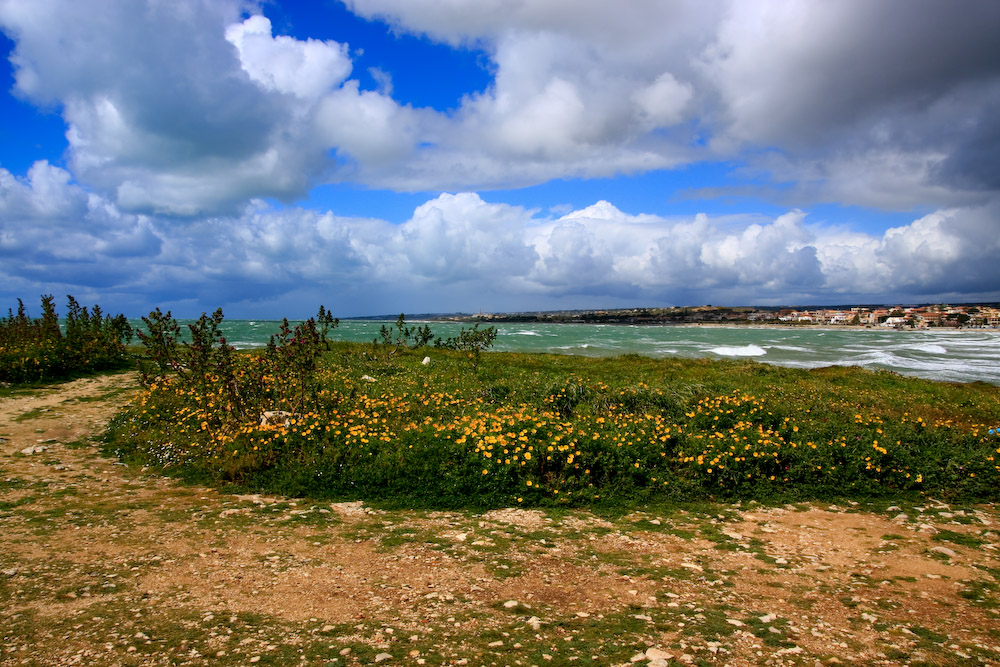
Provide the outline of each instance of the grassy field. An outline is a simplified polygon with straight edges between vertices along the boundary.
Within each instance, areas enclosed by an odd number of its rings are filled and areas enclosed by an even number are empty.
[[[442,349],[391,349],[383,345],[336,344],[307,372],[269,363],[261,355],[244,355],[198,377],[158,379],[111,423],[106,450],[130,462],[150,465],[196,482],[247,491],[428,508],[481,508],[519,506],[632,507],[682,499],[786,501],[847,498],[862,499],[932,496],[953,501],[995,500],[999,477],[1000,387],[983,384],[946,384],[850,368],[796,370],[743,361],[656,360],[634,356],[599,359],[537,354],[486,353],[481,359]]]
[[[649,482],[603,489],[601,500],[545,492],[522,500],[547,506],[486,508],[483,495],[469,499],[388,492],[386,486],[352,489],[340,497],[372,497],[372,502],[336,502],[274,494],[232,493],[164,478],[157,467],[127,466],[100,454],[100,438],[108,419],[125,408],[113,432],[145,437],[150,452],[196,452],[241,423],[246,444],[279,434],[302,447],[351,447],[337,426],[379,428],[400,440],[433,437],[446,456],[474,461],[469,488],[482,481],[485,437],[422,429],[474,415],[484,419],[521,405],[525,414],[559,414],[558,425],[604,422],[605,449],[626,450],[642,441],[640,426],[619,427],[626,409],[684,428],[678,448],[709,432],[699,424],[741,408],[749,419],[777,419],[806,444],[809,420],[892,438],[891,416],[920,424],[932,445],[944,437],[992,445],[991,434],[973,426],[995,413],[996,387],[948,386],[847,370],[800,373],[749,364],[484,355],[477,376],[466,356],[440,351],[371,356],[369,347],[334,349],[303,394],[292,375],[259,396],[271,406],[327,408],[322,437],[295,418],[265,430],[253,425],[250,396],[223,400],[224,376],[181,378],[142,392],[137,373],[97,376],[58,385],[0,391],[0,614],[0,665],[304,665],[358,667],[371,664],[455,667],[462,665],[872,665],[996,665],[1000,659],[1000,517],[995,504],[945,498],[941,488],[893,490],[888,484],[858,500],[773,502],[781,492],[803,498],[820,488],[794,479],[770,482],[771,498],[725,502],[706,469],[687,482],[688,501]],[[248,469],[189,453],[166,468],[231,488],[236,474],[282,481],[295,462]],[[372,405],[384,394],[408,409],[398,418]],[[757,400],[734,408],[733,387]],[[232,378],[256,377],[244,358]],[[325,481],[312,487],[317,495],[342,493]],[[417,400],[448,388],[455,400]],[[355,479],[376,474],[376,454]],[[778,456],[802,448],[793,434]],[[976,454],[960,449],[955,466]],[[932,466],[932,459],[915,457],[910,464]],[[600,455],[594,444],[579,457]]]

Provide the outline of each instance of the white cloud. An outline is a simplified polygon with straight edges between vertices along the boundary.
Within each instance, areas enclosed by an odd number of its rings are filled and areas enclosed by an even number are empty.
[[[710,159],[730,160],[782,185],[781,196],[793,207],[826,200],[899,209],[971,205],[999,187],[990,157],[1000,146],[1000,91],[1000,4],[971,2],[960,12],[935,0],[847,0],[843,2],[640,0],[625,10],[603,0],[563,0],[527,3],[511,0],[350,0],[346,4],[362,17],[386,21],[396,30],[484,52],[495,75],[487,89],[469,93],[456,110],[414,109],[393,99],[392,71],[371,67],[378,91],[361,90],[346,43],[276,35],[269,20],[258,12],[248,17],[240,0],[110,3],[95,0],[0,1],[0,24],[17,44],[12,56],[18,93],[36,103],[60,106],[68,128],[73,176],[129,210],[172,215],[236,212],[252,198],[298,199],[316,183],[328,179],[409,192],[517,187],[570,177],[604,177],[672,167]]]
[[[270,21],[262,15],[254,15],[239,24],[230,25],[225,32],[226,39],[236,47],[243,68],[252,79],[267,90],[289,93],[305,99],[314,99],[327,92],[347,78],[352,68],[347,46],[331,41],[308,40],[302,41],[285,36],[272,37],[272,27]]]
[[[112,295],[140,312],[153,306],[194,301],[201,310],[215,304],[253,310],[256,301],[312,309],[320,301],[346,315],[407,311],[554,308],[583,299],[590,306],[648,303],[786,303],[791,295],[802,301],[933,300],[936,295],[963,293],[985,299],[998,299],[1000,242],[994,230],[1000,204],[940,210],[877,236],[806,221],[806,213],[795,210],[773,219],[692,217],[675,219],[625,213],[606,200],[553,219],[521,207],[489,202],[472,193],[444,194],[420,204],[405,223],[346,217],[295,208],[277,209],[255,200],[239,215],[185,220],[122,213],[112,202],[84,191],[63,169],[39,162],[22,181],[0,168],[0,296],[12,300],[26,284],[45,292]]]

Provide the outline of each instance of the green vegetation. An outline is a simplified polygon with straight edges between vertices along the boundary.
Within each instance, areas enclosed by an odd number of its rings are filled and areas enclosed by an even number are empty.
[[[570,506],[627,505],[677,499],[739,500],[792,500],[921,496],[969,500],[994,498],[1000,473],[996,458],[1000,441],[993,432],[1000,414],[1000,388],[984,384],[952,385],[842,367],[805,371],[741,361],[653,360],[633,355],[604,359],[518,354],[478,354],[493,341],[462,332],[481,349],[421,348],[431,339],[429,331],[411,332],[402,320],[372,345],[327,342],[323,326],[312,319],[289,332],[288,327],[260,354],[237,354],[216,338],[221,312],[192,326],[192,343],[180,345],[168,334],[148,344],[158,372],[147,374],[148,388],[109,428],[106,449],[127,461],[156,467],[191,480],[262,492],[427,507]],[[169,316],[156,312],[162,331],[176,330]]]
[[[125,317],[104,315],[100,307],[96,305],[90,310],[81,306],[72,296],[68,296],[67,314],[62,329],[51,294],[41,297],[42,315],[38,318],[29,317],[23,302],[19,299],[17,314],[10,309],[6,318],[0,319],[0,382],[19,384],[39,383],[125,367],[133,363],[125,350],[133,332]]]

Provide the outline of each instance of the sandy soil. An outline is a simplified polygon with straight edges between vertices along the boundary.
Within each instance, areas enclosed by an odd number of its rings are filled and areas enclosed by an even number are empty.
[[[487,513],[382,511],[357,503],[323,503],[253,495],[236,496],[180,484],[101,456],[95,439],[135,387],[135,376],[127,374],[79,380],[0,402],[0,665],[326,665],[385,664],[440,665],[891,664],[1000,664],[1000,514],[995,506],[951,506],[929,499],[920,506],[695,506],[604,519],[586,512],[550,513],[508,508]]]

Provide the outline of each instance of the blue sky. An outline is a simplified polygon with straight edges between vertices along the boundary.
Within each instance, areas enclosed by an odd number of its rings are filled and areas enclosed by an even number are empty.
[[[0,48],[4,53],[0,113],[0,302],[6,307],[50,293],[138,316],[157,306],[188,316],[221,306],[229,317],[304,317],[323,304],[339,315],[713,304],[746,305],[1000,300],[1000,44],[1000,3],[971,2],[960,12],[937,0],[640,0],[626,12],[605,0],[346,0],[301,1],[157,0],[0,0]]]

